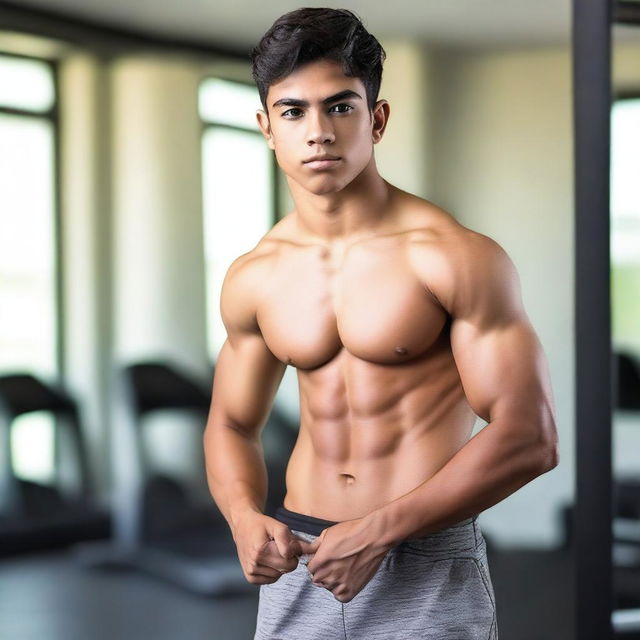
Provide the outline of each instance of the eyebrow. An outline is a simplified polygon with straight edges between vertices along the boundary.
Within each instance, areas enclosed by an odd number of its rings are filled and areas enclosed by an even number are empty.
[[[362,97],[355,91],[348,89],[325,98],[320,102],[323,104],[329,104],[345,98],[357,98],[362,99]],[[306,100],[294,98],[282,98],[273,103],[272,107],[285,106],[308,107],[310,103]]]

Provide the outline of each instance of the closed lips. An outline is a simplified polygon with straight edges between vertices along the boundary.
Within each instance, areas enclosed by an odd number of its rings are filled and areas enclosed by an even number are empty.
[[[306,163],[316,161],[317,161],[337,160],[341,158],[334,156],[318,156],[309,159],[304,162]]]

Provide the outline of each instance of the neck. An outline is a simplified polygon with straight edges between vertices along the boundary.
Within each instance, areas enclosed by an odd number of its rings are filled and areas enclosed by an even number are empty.
[[[379,175],[372,155],[371,160],[362,172],[344,188],[336,192],[321,194],[312,193],[293,180],[287,178],[294,205],[294,215],[300,232],[310,239],[324,243],[347,240],[374,234],[390,221],[391,211],[389,204],[395,188]]]

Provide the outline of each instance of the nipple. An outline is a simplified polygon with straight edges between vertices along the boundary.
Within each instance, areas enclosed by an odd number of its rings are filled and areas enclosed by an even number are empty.
[[[396,346],[395,351],[398,355],[407,355],[408,351],[406,348],[402,347],[397,347]]]

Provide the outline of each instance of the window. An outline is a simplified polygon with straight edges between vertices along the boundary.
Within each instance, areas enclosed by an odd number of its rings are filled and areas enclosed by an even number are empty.
[[[640,191],[637,178],[640,161],[640,97],[615,100],[612,109],[611,132],[611,270],[613,338],[616,346],[640,355]]]
[[[27,372],[54,379],[58,372],[58,332],[56,230],[56,98],[53,66],[45,61],[0,53],[0,373]],[[52,481],[54,466],[53,425],[50,415],[31,413],[20,417],[13,431],[11,454],[16,472],[20,477],[48,481]]]
[[[220,316],[219,305],[222,282],[230,263],[240,255],[250,251],[275,222],[276,210],[276,170],[274,157],[259,129],[254,114],[261,106],[257,89],[249,85],[218,78],[208,78],[201,83],[199,95],[200,116],[204,124],[202,143],[203,174],[204,229],[207,299],[208,350],[211,361],[215,361],[226,337],[226,332]]]

